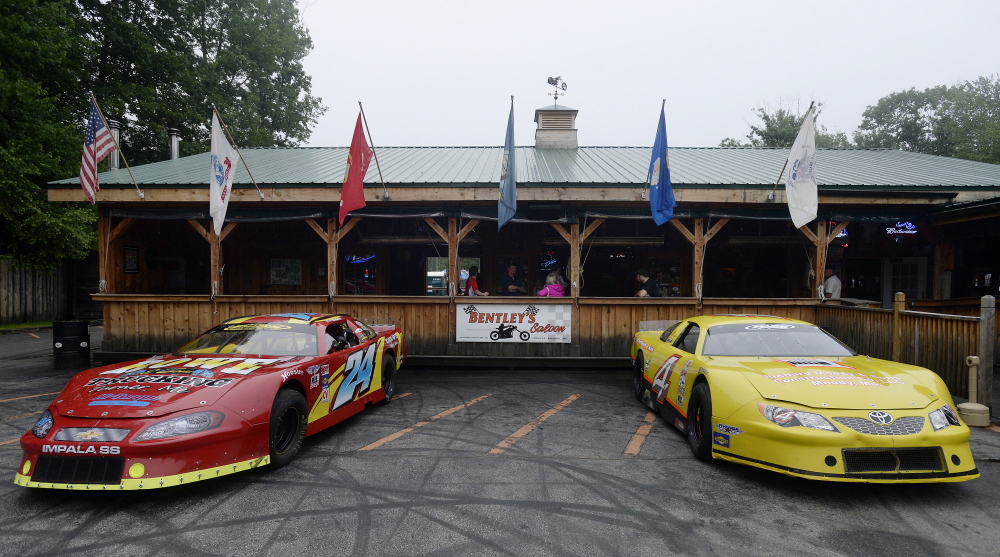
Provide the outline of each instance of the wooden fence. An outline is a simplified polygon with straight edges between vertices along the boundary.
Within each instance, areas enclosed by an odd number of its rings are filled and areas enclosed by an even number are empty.
[[[965,398],[969,395],[969,367],[966,362],[968,355],[980,358],[976,401],[987,406],[992,405],[992,378],[994,358],[994,341],[996,334],[994,301],[992,297],[982,298],[982,316],[949,315],[919,311],[902,310],[906,302],[897,294],[897,309],[890,310],[819,304],[816,310],[816,323],[825,327],[840,340],[860,353],[877,358],[898,361],[931,369],[943,378],[952,394]]]
[[[995,338],[994,318],[946,315],[905,310],[899,311],[843,306],[806,299],[704,299],[700,305],[692,298],[581,298],[574,307],[573,343],[556,344],[532,343],[453,343],[449,342],[455,305],[446,297],[338,296],[331,302],[326,296],[218,296],[213,300],[206,296],[125,295],[96,295],[104,308],[104,352],[164,353],[174,350],[191,338],[226,319],[255,314],[305,312],[347,313],[373,324],[394,323],[404,331],[409,354],[419,356],[454,356],[498,358],[543,358],[556,357],[617,358],[626,363],[631,340],[641,321],[679,320],[694,315],[729,314],[760,314],[799,319],[827,327],[830,332],[860,353],[930,368],[943,377],[953,393],[965,397],[969,389],[965,356],[978,355],[982,359],[979,403],[991,404],[993,344],[979,340]],[[573,299],[533,299],[532,304],[574,304]],[[477,304],[518,302],[518,298],[490,300],[477,299]],[[898,356],[893,357],[893,330],[899,330]]]
[[[9,324],[56,320],[66,317],[70,308],[70,303],[65,276],[61,265],[51,272],[16,268],[9,260],[3,259],[0,263],[0,324]]]

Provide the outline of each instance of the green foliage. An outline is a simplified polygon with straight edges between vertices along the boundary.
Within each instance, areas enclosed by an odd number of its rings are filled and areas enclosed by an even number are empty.
[[[309,137],[310,127],[324,110],[319,99],[310,95],[311,83],[300,63],[312,46],[293,0],[5,0],[0,3],[0,200],[0,257],[9,257],[19,266],[51,267],[63,258],[82,258],[96,246],[95,210],[87,204],[54,204],[46,201],[45,183],[79,174],[84,122],[90,108],[86,90],[93,90],[106,117],[121,121],[123,154],[131,165],[167,159],[169,127],[181,130],[181,155],[201,153],[209,149],[211,104],[217,105],[240,147],[293,146]]]
[[[919,91],[914,88],[890,94],[865,110],[861,124],[854,135],[858,146],[868,148],[891,148],[1000,164],[1000,90],[1000,77],[983,77],[951,86],[939,86]]]
[[[784,107],[779,107],[773,110],[764,106],[756,108],[753,112],[762,123],[758,125],[750,124],[750,133],[746,136],[747,142],[741,142],[732,138],[727,138],[720,142],[720,147],[789,148],[794,143],[803,122],[804,114],[799,115]],[[815,134],[816,146],[820,148],[848,148],[852,146],[846,134],[840,131],[830,132],[823,125],[818,125]],[[818,103],[814,118],[818,117],[822,103]]]
[[[106,116],[122,122],[122,147],[131,165],[165,160],[168,150],[168,128],[180,130],[182,156],[208,151],[210,139],[211,106],[215,103],[239,147],[295,146],[310,136],[310,127],[324,111],[320,99],[310,96],[311,82],[300,63],[313,46],[307,32],[300,23],[294,0],[228,0],[223,2],[203,0],[80,0],[88,35],[100,53],[90,61],[90,84]]]
[[[0,6],[0,170],[0,257],[9,258],[17,265],[24,267],[50,268],[61,258],[82,258],[96,245],[95,212],[89,207],[55,204],[47,202],[43,186],[47,181],[75,174],[79,169],[82,135],[78,125],[75,108],[80,99],[77,84],[85,45],[76,34],[73,3],[68,0],[8,0]]]

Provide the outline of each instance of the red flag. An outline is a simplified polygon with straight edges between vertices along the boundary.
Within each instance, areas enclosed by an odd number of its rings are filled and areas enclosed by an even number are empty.
[[[363,130],[361,113],[359,114],[347,160],[344,183],[342,188],[339,215],[340,226],[342,226],[349,212],[366,206],[363,190],[363,181],[374,152],[368,146]]]

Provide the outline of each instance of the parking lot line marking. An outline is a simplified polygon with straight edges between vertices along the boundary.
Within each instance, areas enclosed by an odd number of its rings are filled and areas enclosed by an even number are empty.
[[[0,419],[0,421],[4,421],[23,417],[28,416],[40,414],[43,412],[41,411],[37,411],[35,412],[31,412],[23,414],[16,415]]]
[[[639,453],[644,442],[651,430],[657,414],[649,410],[644,419],[644,424],[639,426],[636,432],[631,439],[623,453],[624,456],[635,456]]]
[[[36,338],[42,338],[39,336],[29,332],[28,334],[33,337]]]
[[[30,398],[45,396],[50,396],[59,394],[59,392],[54,392],[52,393],[46,393],[19,397],[1,400],[0,399],[0,403]]]
[[[408,392],[409,393],[404,393],[393,396],[389,401],[393,401],[413,394]]]
[[[494,448],[490,450],[488,454],[495,455],[501,454],[518,440],[529,433],[550,417],[563,409],[582,395],[578,394],[573,394],[552,408],[548,410],[515,432],[505,439]]]
[[[16,442],[21,438],[19,436],[18,438],[12,439],[5,441],[0,442],[0,446],[5,445]]]
[[[358,452],[373,450],[380,447],[413,431],[417,428],[425,426],[436,420],[447,416],[492,396],[492,392],[488,394],[478,397],[466,403],[458,405],[454,407],[439,413],[425,420],[403,429],[359,449]]]

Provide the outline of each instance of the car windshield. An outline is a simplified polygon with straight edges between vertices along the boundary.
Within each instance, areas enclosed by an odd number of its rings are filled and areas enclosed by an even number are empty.
[[[300,324],[276,323],[239,323],[237,324],[224,324],[214,328],[180,348],[177,354],[247,354],[281,356],[305,356],[318,354],[317,331],[315,326]]]
[[[769,357],[808,356],[845,357],[857,354],[816,326],[797,323],[741,323],[712,326],[708,329],[702,352],[702,356],[765,356]]]

